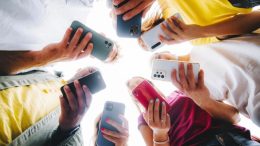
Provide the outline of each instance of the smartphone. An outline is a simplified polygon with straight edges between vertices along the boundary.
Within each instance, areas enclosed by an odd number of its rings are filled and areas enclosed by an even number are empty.
[[[165,33],[163,31],[161,28],[161,24],[163,24],[167,25],[167,23],[164,19],[164,21],[160,23],[148,31],[143,33],[141,36],[141,38],[144,42],[147,47],[148,47],[149,51],[154,51],[162,47],[163,46],[165,45],[160,41],[159,36]],[[174,16],[181,20],[182,20],[182,19],[179,13],[175,13],[177,14],[174,14]],[[177,23],[176,25],[178,25]]]
[[[125,105],[123,103],[108,101],[105,104],[101,118],[100,125],[98,132],[98,137],[96,143],[97,146],[115,146],[115,144],[113,142],[109,141],[103,137],[103,135],[101,131],[102,128],[108,129],[109,130],[118,132],[118,130],[117,129],[106,122],[106,119],[110,119],[117,122],[117,123],[122,125],[123,123],[123,122],[119,117],[119,115],[124,115],[125,111]]]
[[[187,73],[187,66],[188,62],[175,61],[171,60],[155,59],[152,64],[152,69],[151,78],[156,80],[167,81],[172,81],[171,76],[172,71],[175,69],[177,70],[177,78],[179,81],[179,75],[178,77],[179,71],[179,65],[180,63],[184,63],[185,71],[186,75]],[[195,77],[195,78],[197,82],[198,76],[198,74],[200,70],[200,64],[198,63],[192,63],[193,67],[193,73]]]
[[[126,13],[119,15],[117,15],[116,20],[116,28],[117,34],[119,37],[134,38],[138,38],[141,34],[141,25],[142,13],[140,13],[129,20],[127,21],[123,20],[123,15]],[[130,0],[124,0],[123,2],[116,6],[113,7],[118,8],[127,3]]]
[[[106,85],[102,76],[100,72],[98,71],[96,71],[92,73],[79,79],[79,82],[81,86],[86,85],[90,91],[92,95],[93,94],[94,94],[106,88]],[[74,82],[67,84],[71,90],[74,95],[76,95],[76,90],[74,84]],[[64,90],[64,86],[62,86],[61,89],[61,91],[64,97],[66,97],[65,91]]]
[[[114,45],[114,42],[111,40],[105,37],[91,29],[86,26],[80,22],[78,21],[73,21],[71,25],[72,31],[70,39],[70,41],[76,32],[78,28],[82,28],[83,29],[83,33],[81,35],[79,43],[82,40],[88,32],[90,32],[92,33],[92,37],[90,41],[93,43],[93,49],[91,55],[103,61],[104,61],[108,58],[110,53],[113,49]]]
[[[139,103],[147,110],[149,105],[149,101],[153,99],[154,101],[157,97],[161,103],[162,102],[164,101],[166,103],[166,107],[167,111],[170,109],[168,104],[162,96],[163,95],[160,95],[148,81],[145,80],[139,84],[132,92],[132,93]]]

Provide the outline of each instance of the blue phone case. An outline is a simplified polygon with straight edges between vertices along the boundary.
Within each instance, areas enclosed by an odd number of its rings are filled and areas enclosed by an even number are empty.
[[[112,131],[117,131],[117,129],[110,125],[106,122],[106,118],[107,120],[108,118],[119,123],[120,124],[122,124],[123,121],[119,118],[119,114],[124,115],[125,109],[125,105],[122,103],[115,102],[109,101],[108,100],[105,104],[105,105],[101,119],[100,127],[99,128],[98,133],[98,137],[96,143],[97,146],[115,146],[115,144],[114,143],[109,141],[104,138],[102,133],[100,129],[103,128],[108,129]]]
[[[116,25],[117,33],[117,35],[120,37],[134,38],[138,38],[141,34],[141,25],[142,13],[139,13],[139,14],[135,16],[131,19],[127,21],[124,21],[123,19],[123,15],[125,14],[117,15]],[[129,1],[130,0],[125,0],[117,6],[114,7],[118,8],[121,7],[123,5]]]
[[[113,41],[103,36],[91,29],[86,26],[78,21],[73,21],[71,25],[71,27],[73,30],[71,35],[71,39],[73,37],[76,32],[78,28],[82,28],[83,30],[83,32],[80,38],[80,41],[84,38],[87,33],[90,32],[92,33],[92,37],[91,41],[93,44],[93,49],[91,54],[95,57],[103,61],[104,61],[108,58],[109,54],[112,50],[114,46],[114,45]]]

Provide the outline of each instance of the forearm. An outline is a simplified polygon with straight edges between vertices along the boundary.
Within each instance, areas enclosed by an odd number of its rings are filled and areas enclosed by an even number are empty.
[[[222,102],[216,101],[209,97],[200,98],[202,99],[198,99],[200,103],[199,106],[204,110],[210,114],[213,118],[219,119],[227,122],[230,123],[234,124],[239,122],[240,120],[240,118],[238,110],[232,106],[229,105]]]
[[[217,23],[212,25],[202,27],[203,29],[204,36],[207,37],[221,36],[230,35],[238,35],[242,34],[249,33],[259,28],[260,28],[260,11],[254,11],[248,14],[239,14],[229,19],[222,22]]]
[[[51,54],[47,53],[45,53],[42,51],[0,51],[0,75],[14,74],[15,73],[21,70],[27,69],[33,67],[37,67],[45,65],[51,60],[50,58]]]

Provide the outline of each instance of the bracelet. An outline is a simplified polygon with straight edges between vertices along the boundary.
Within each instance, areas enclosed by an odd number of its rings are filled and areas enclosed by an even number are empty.
[[[155,141],[153,138],[153,143],[159,145],[161,145],[169,143],[170,139],[169,138],[169,136],[166,141],[161,142]]]

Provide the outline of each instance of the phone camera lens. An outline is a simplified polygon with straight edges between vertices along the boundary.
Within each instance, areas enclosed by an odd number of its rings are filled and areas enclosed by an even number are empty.
[[[154,73],[154,77],[157,77],[156,73],[155,75]]]
[[[109,42],[108,46],[112,46],[111,42],[110,44]]]
[[[161,78],[164,78],[164,75],[161,75]]]
[[[108,44],[108,41],[105,41],[105,44]]]

